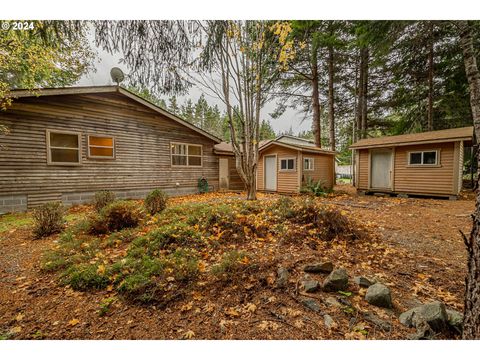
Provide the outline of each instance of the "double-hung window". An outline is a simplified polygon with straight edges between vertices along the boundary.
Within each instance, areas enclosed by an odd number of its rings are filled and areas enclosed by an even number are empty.
[[[305,157],[304,160],[304,171],[313,171],[314,169],[314,160],[313,158],[309,158]]]
[[[171,162],[172,166],[179,166],[198,167],[202,167],[202,146],[198,145],[182,143],[171,143]]]
[[[114,159],[115,155],[114,149],[115,145],[115,139],[111,136],[92,135],[88,135],[88,154],[89,158],[112,159]]]
[[[51,165],[79,165],[81,162],[81,134],[76,132],[61,131],[51,130],[47,130],[46,134],[47,148],[47,163]]]

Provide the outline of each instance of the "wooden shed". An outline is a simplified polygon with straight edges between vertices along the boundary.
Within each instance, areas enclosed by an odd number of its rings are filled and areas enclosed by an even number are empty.
[[[96,191],[106,189],[114,191],[119,198],[141,198],[154,188],[160,188],[170,194],[194,193],[198,191],[198,179],[205,178],[212,189],[218,189],[219,160],[213,149],[221,140],[121,87],[113,86],[97,86],[39,90],[34,96],[31,92],[17,90],[12,92],[14,99],[12,106],[0,113],[0,122],[10,130],[9,134],[0,136],[0,213],[27,209],[47,201],[62,201],[66,206],[90,201]]]
[[[354,153],[354,184],[357,190],[364,192],[377,192],[410,195],[442,196],[455,198],[462,188],[464,148],[472,146],[473,136],[473,127],[465,127],[452,129],[385,137],[362,139],[350,146]]]

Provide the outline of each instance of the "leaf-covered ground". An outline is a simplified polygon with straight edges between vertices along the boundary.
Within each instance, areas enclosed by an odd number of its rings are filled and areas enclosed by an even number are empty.
[[[189,339],[402,339],[412,332],[397,321],[398,314],[414,305],[432,300],[442,300],[448,307],[461,311],[465,268],[465,254],[459,230],[467,232],[470,226],[469,214],[473,209],[473,200],[464,198],[458,201],[359,196],[349,186],[340,186],[332,196],[315,199],[315,207],[346,221],[333,223],[346,231],[333,238],[323,225],[326,219],[310,219],[307,213],[290,212],[305,200],[294,198],[294,205],[274,195],[261,195],[257,202],[244,202],[242,194],[218,193],[173,198],[163,213],[145,219],[140,227],[111,234],[92,236],[83,231],[84,220],[93,210],[89,205],[69,209],[67,228],[64,233],[40,240],[33,240],[30,213],[0,216],[0,337],[19,339]],[[331,260],[336,268],[345,267],[351,279],[349,287],[343,294],[319,292],[305,294],[298,285],[305,275],[303,268],[306,263]],[[365,291],[351,281],[357,274],[373,277],[391,287],[395,309],[385,310],[370,305],[364,301]],[[276,288],[276,273],[279,266],[289,269],[290,281],[286,289]],[[301,303],[305,299],[315,299],[321,307],[319,313],[308,309]],[[326,313],[336,322],[329,330],[324,323]],[[310,278],[322,281],[326,275],[311,274]],[[391,330],[382,329],[381,320],[391,324]]]

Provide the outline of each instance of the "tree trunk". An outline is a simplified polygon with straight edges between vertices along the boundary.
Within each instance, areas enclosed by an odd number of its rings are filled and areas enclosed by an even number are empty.
[[[328,105],[329,109],[328,113],[329,129],[329,143],[331,151],[335,151],[336,146],[335,139],[335,126],[334,103],[334,51],[333,46],[330,45],[328,48]]]
[[[312,125],[312,130],[314,137],[316,147],[321,147],[321,121],[320,112],[319,89],[318,61],[317,49],[312,50],[312,64],[311,62],[312,70]]]
[[[434,29],[431,21],[429,26],[430,36],[429,42],[428,61],[428,98],[427,121],[427,131],[433,131],[433,101],[434,97],[433,93],[434,89],[433,83],[434,71],[434,35],[433,33]]]
[[[474,213],[472,214],[473,224],[469,238],[464,236],[465,244],[467,248],[468,260],[468,273],[466,279],[466,288],[464,306],[463,339],[480,339],[480,192],[477,185],[476,196],[476,207]],[[477,65],[474,50],[471,28],[467,21],[458,21],[458,25],[460,30],[460,42],[463,54],[466,73],[469,85],[470,99],[476,139],[480,139],[480,74]],[[477,153],[478,174],[480,168],[479,157]]]
[[[368,83],[368,65],[369,53],[368,48],[365,47],[360,49],[360,57],[358,93],[358,104],[357,119],[359,131],[358,132],[358,137],[361,139],[366,137],[367,125],[368,127],[367,118],[367,114],[368,110],[367,105]]]

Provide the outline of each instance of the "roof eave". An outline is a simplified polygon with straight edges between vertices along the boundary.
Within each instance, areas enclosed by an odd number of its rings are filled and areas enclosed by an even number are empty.
[[[464,141],[472,141],[472,137],[467,137],[463,136],[461,137],[457,137],[441,139],[429,140],[423,140],[407,142],[397,142],[377,144],[363,145],[358,145],[352,144],[354,145],[349,146],[349,149],[357,149],[380,148],[385,147],[408,146],[413,145],[430,144],[447,142]]]

